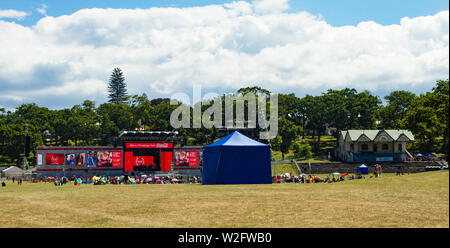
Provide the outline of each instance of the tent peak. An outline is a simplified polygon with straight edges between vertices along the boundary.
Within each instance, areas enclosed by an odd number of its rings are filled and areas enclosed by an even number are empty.
[[[213,143],[206,146],[205,147],[226,146],[268,146],[268,145],[257,141],[250,138],[244,135],[238,131],[233,131],[233,132],[229,134],[223,138]]]

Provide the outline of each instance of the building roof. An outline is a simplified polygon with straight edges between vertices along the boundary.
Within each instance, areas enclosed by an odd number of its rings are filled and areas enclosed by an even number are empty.
[[[120,131],[117,138],[117,141],[121,142],[132,141],[145,141],[150,142],[152,141],[157,142],[155,141],[162,142],[181,142],[183,139],[183,137],[178,135],[179,133],[176,131]]]
[[[3,170],[3,172],[22,172],[24,171],[20,168],[15,166],[12,166],[8,167],[9,168]]]
[[[354,142],[359,141],[376,141],[376,139],[384,134],[385,134],[389,137],[394,141],[414,141],[414,137],[412,133],[410,131],[406,130],[348,130],[346,131],[341,131],[342,136],[345,140],[348,137],[349,140]]]
[[[176,131],[120,131],[118,136],[121,137],[127,137],[125,136],[132,137],[161,137],[174,136],[178,135],[178,132]]]

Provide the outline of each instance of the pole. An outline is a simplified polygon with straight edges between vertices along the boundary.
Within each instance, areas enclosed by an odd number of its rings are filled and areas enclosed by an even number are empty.
[[[27,141],[26,143],[27,138],[26,138],[28,135],[28,124],[25,124],[25,136],[24,141],[25,139],[24,146],[24,153],[23,168],[26,170],[28,170],[28,164],[26,154],[26,145]]]

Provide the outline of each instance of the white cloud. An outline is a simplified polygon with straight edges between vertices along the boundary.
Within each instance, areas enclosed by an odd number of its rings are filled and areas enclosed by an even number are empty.
[[[254,0],[252,3],[254,7],[255,11],[255,12],[264,14],[271,13],[280,13],[288,9],[289,7],[288,0]]]
[[[5,10],[1,10],[0,8],[0,18],[11,18],[21,20],[25,18],[29,14],[23,11],[19,11],[11,9]]]
[[[11,22],[0,21],[0,46],[9,48],[0,50],[0,106],[17,105],[15,99],[55,105],[80,103],[84,99],[106,100],[106,84],[113,67],[120,67],[124,71],[129,92],[135,94],[145,92],[151,96],[169,96],[176,92],[191,93],[193,84],[201,84],[204,91],[233,92],[239,88],[256,84],[276,92],[293,92],[299,95],[319,93],[329,88],[353,87],[375,91],[430,86],[435,80],[448,78],[449,68],[449,11],[443,11],[431,16],[401,19],[400,25],[383,26],[374,22],[363,22],[355,26],[333,27],[320,17],[306,12],[286,13],[287,1],[255,1],[250,4],[246,2],[234,2],[222,5],[187,8],[115,9],[83,9],[72,14],[55,17],[45,16],[35,26],[27,27]]]
[[[35,9],[36,11],[45,16],[47,16],[47,13],[46,13],[48,6],[45,4],[41,4],[41,5],[40,7]]]

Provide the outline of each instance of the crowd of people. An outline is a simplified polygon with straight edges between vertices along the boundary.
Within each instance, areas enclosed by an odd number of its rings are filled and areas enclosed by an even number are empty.
[[[277,183],[298,183],[302,184],[307,183],[326,183],[341,182],[347,180],[363,179],[367,178],[363,175],[364,174],[358,173],[351,175],[347,173],[342,174],[335,176],[337,175],[329,175],[325,177],[321,177],[317,175],[312,174],[308,174],[308,175],[304,173],[297,175],[299,176],[290,175],[289,173],[285,173],[285,174],[278,177],[274,175],[274,182]],[[372,178],[372,176],[369,177]]]
[[[160,177],[154,176],[153,177],[144,175],[140,176],[134,176],[122,175],[120,176],[89,176],[81,177],[73,176],[69,178],[65,177],[45,177],[38,180],[34,180],[34,182],[52,183],[56,186],[60,186],[71,182],[74,186],[78,186],[82,184],[102,185],[107,184],[201,184],[201,178],[196,176],[164,176]]]

